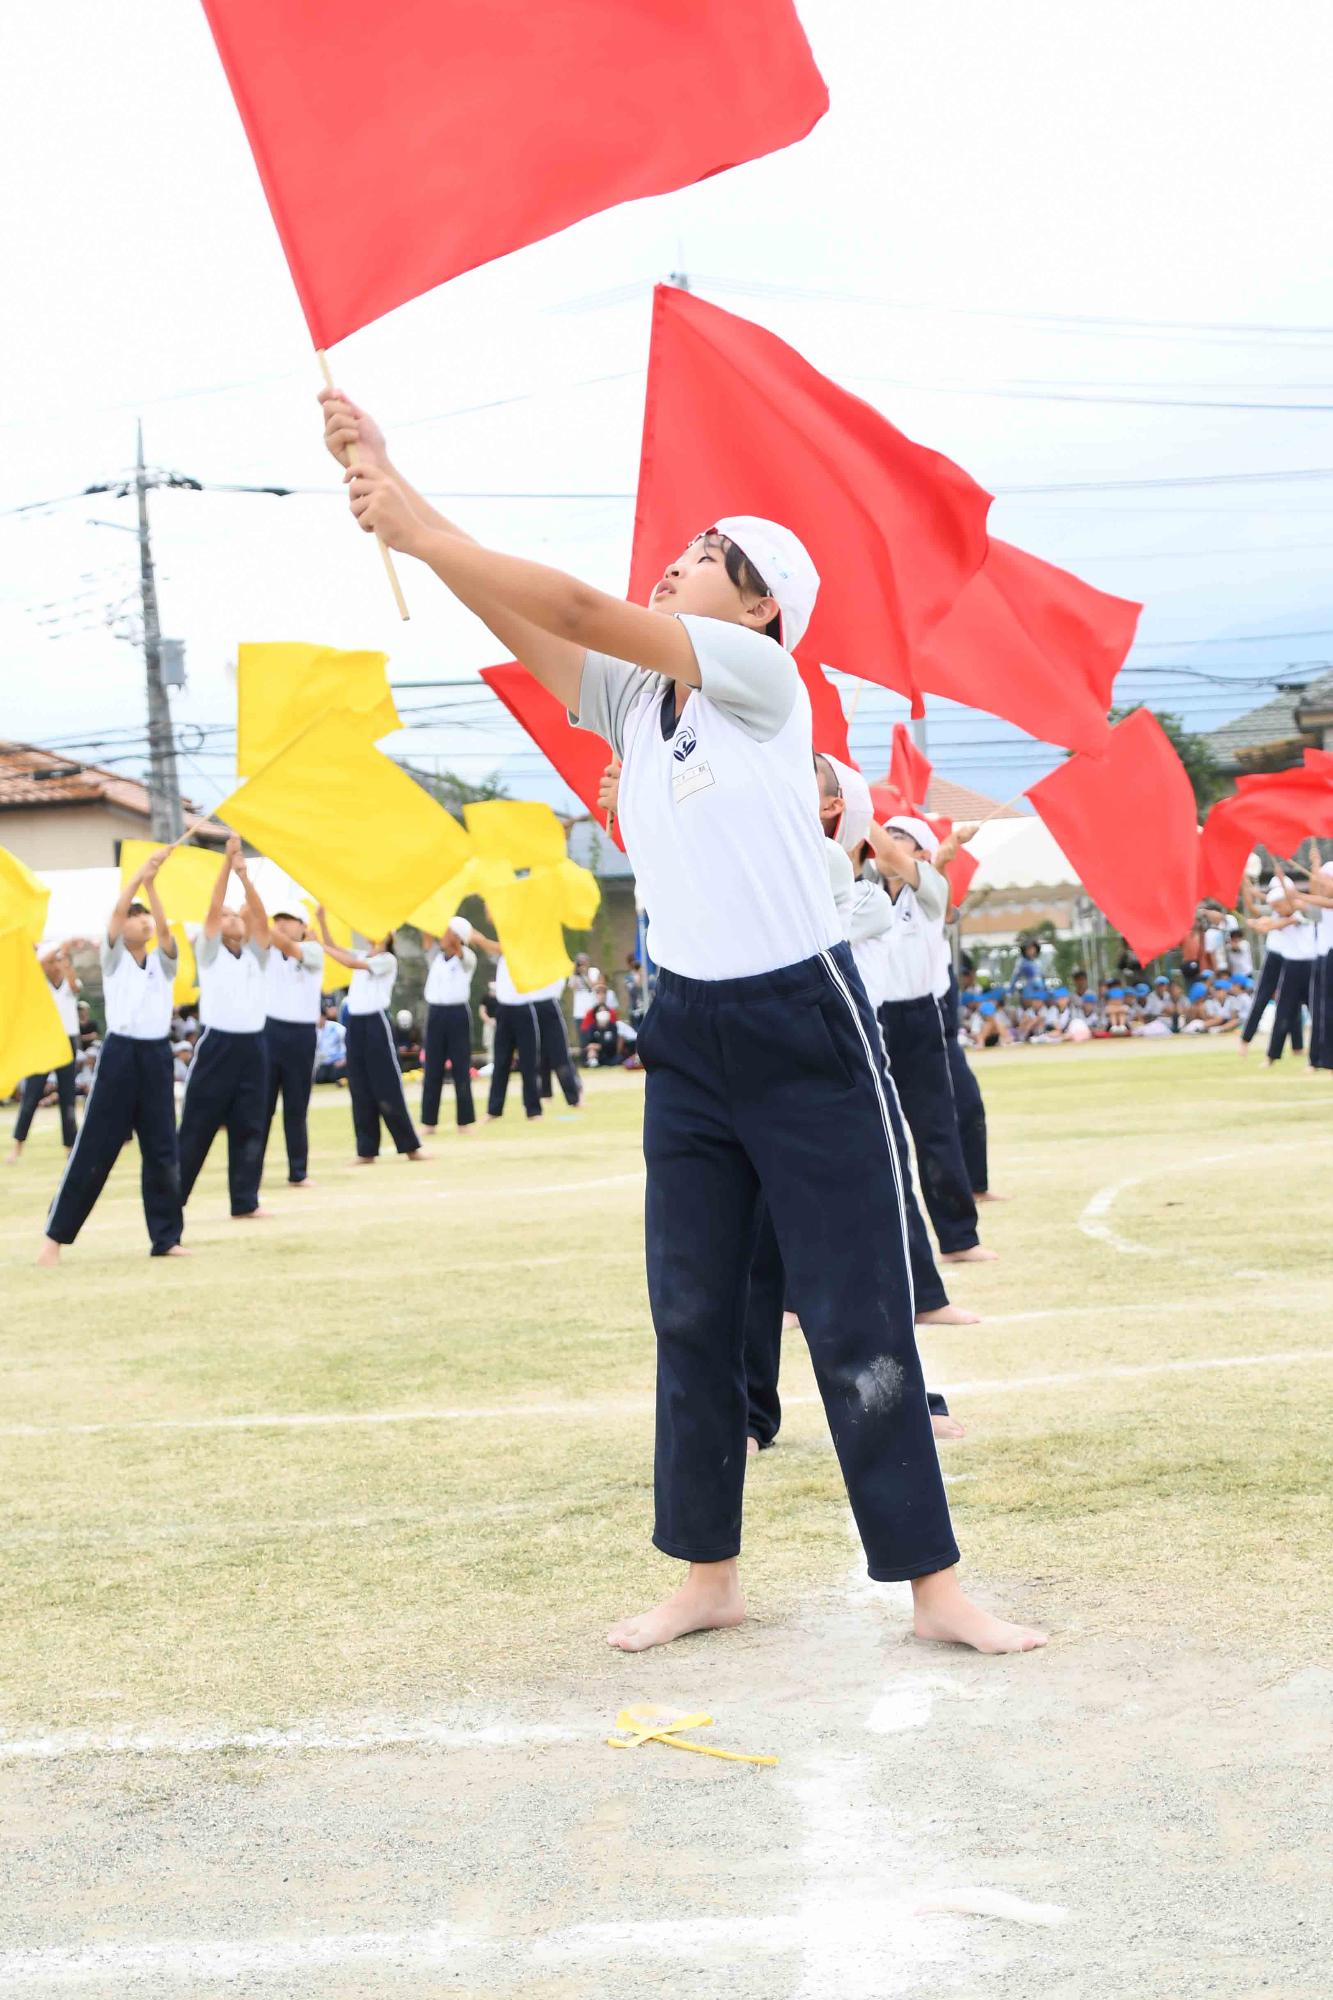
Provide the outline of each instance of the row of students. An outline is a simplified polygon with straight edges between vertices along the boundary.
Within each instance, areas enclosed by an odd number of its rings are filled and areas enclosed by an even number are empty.
[[[637,1045],[645,1069],[646,1255],[658,1355],[654,1544],[689,1567],[679,1592],[607,1634],[613,1647],[638,1652],[698,1629],[736,1626],[746,1615],[738,1574],[747,1418],[741,1305],[762,1202],[795,1296],[872,1578],[911,1580],[917,1633],[993,1651],[1029,1650],[1044,1636],[992,1617],[965,1597],[917,1350],[899,1166],[883,1085],[876,1024],[830,891],[811,755],[811,706],[791,653],[807,627],[819,581],[806,549],[787,528],[755,517],[726,518],[702,530],[659,580],[648,607],[626,604],[546,566],[482,547],[444,518],[391,464],[379,427],[332,389],[323,394],[326,445],[347,470],[353,515],[363,529],[424,564],[620,762],[620,827],[647,909],[660,982]],[[857,1166],[850,1179],[827,1171],[831,1137]]]

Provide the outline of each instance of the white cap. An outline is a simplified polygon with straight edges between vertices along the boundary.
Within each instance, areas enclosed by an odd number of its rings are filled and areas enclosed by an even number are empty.
[[[782,645],[791,653],[808,629],[819,587],[819,575],[805,547],[791,530],[761,517],[729,517],[715,523],[716,530],[739,548],[762,578],[780,612]]]
[[[887,831],[905,834],[928,854],[933,862],[941,842],[926,822],[912,816],[893,816],[884,823]]]
[[[446,928],[454,934],[463,945],[468,945],[472,939],[473,927],[471,921],[460,915],[456,915],[450,919]]]
[[[868,827],[873,816],[873,806],[868,785],[860,771],[824,752],[820,754],[833,770],[838,780],[843,800],[843,812],[835,839],[848,855],[854,853],[865,840]]]
[[[413,1015],[409,1009],[404,1008],[397,1011],[396,1020],[398,1027],[405,1030],[413,1026]]]

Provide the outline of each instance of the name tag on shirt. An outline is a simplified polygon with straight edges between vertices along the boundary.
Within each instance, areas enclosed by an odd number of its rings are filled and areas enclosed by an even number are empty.
[[[697,766],[673,771],[672,778],[673,799],[678,804],[694,794],[713,786],[716,782],[709,764],[705,762]]]

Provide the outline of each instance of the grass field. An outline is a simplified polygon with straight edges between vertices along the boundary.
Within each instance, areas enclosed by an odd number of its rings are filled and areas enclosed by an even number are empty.
[[[857,1585],[846,1506],[799,1338],[789,1342],[781,1446],[750,1468],[745,1560],[752,1624],[632,1663],[611,1655],[602,1634],[657,1595],[676,1568],[650,1548],[652,1342],[641,1271],[641,1079],[593,1077],[585,1108],[459,1137],[442,1128],[433,1163],[351,1165],[345,1095],[321,1092],[312,1115],[317,1183],[306,1195],[277,1176],[267,1225],[233,1224],[219,1148],[187,1215],[191,1259],[150,1262],[130,1155],[57,1275],[29,1262],[59,1164],[51,1114],[0,1184],[0,1255],[5,1263],[0,1798],[10,1793],[3,1861],[26,1886],[0,1989],[525,1994],[659,1992],[677,1946],[622,1938],[540,1958],[554,1923],[562,1937],[607,1915],[598,1881],[621,1884],[611,1905],[669,1926],[695,1876],[691,1842],[722,1838],[737,1817],[721,1885],[715,1868],[703,1906],[725,1927],[686,1955],[705,1983],[689,1990],[801,1996],[884,1991],[1051,1992],[1082,1996],[1101,1949],[1118,1994],[1259,1991],[1239,1954],[1259,1932],[1231,1897],[1237,1940],[1214,1984],[1188,1983],[1194,1946],[1141,1934],[1142,1986],[1094,1831],[1118,1812],[1139,1909],[1163,1892],[1162,1868],[1178,1863],[1183,1907],[1249,1874],[1300,1903],[1304,1843],[1260,1759],[1308,1741],[1316,1679],[1333,1635],[1328,1585],[1329,1420],[1333,1403],[1333,1088],[1298,1065],[1242,1065],[1233,1044],[1015,1051],[978,1064],[991,1120],[994,1186],[1014,1198],[984,1215],[1001,1263],[954,1274],[984,1325],[923,1335],[927,1380],[948,1388],[967,1440],[944,1450],[970,1584],[1013,1614],[1051,1627],[1040,1662],[962,1660],[906,1647],[893,1591]],[[1036,1960],[973,1916],[899,1925],[879,1985],[849,1971],[826,1982],[793,1909],[814,1909],[829,1860],[854,1823],[894,1852],[905,1780],[922,1881],[956,1867],[1030,1896],[1047,1878],[1023,1844],[1062,1799],[1064,1895],[1098,1884],[1093,1917]],[[784,1749],[783,1776],[597,1745],[626,1700],[706,1701],[720,1741]],[[1207,1720],[1225,1709],[1266,1805],[1218,1847],[1213,1822],[1159,1824],[1172,1755],[1229,1786]],[[302,1939],[347,1935],[365,1885],[355,1871],[401,1838],[418,1843],[360,1912],[424,1936],[426,1868],[452,1924],[478,1919],[486,1941],[301,1957]],[[232,1894],[217,1875],[217,1789],[226,1773],[223,1846],[246,1838],[271,1859],[275,1824],[307,1825],[308,1891]],[[125,1958],[145,1940],[279,1938],[296,1956],[222,1962]],[[1315,1994],[1276,1941],[1264,1991]],[[160,1818],[169,1866],[115,1830]],[[242,1740],[258,1729],[310,1739],[298,1760]],[[1019,1784],[1000,1841],[980,1803]],[[843,1807],[831,1816],[818,1773],[834,1766]],[[376,1730],[417,1748],[360,1746]]]

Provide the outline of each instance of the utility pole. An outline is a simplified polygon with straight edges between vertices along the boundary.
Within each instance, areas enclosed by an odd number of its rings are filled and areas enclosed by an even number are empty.
[[[147,689],[150,801],[152,838],[165,844],[177,840],[183,832],[183,819],[172,717],[163,673],[162,648],[147,506],[148,481],[145,469],[142,422],[138,423],[134,489],[137,501],[143,640]]]

